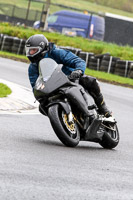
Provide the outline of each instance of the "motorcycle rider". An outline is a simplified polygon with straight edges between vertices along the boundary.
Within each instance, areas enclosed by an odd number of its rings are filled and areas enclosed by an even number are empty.
[[[80,58],[74,54],[70,51],[58,48],[52,43],[48,42],[47,38],[42,34],[37,34],[32,36],[27,39],[25,47],[26,51],[26,55],[31,62],[29,66],[28,73],[30,82],[33,89],[34,89],[35,83],[39,75],[38,64],[41,59],[46,58],[50,58],[54,60],[59,64],[63,64],[62,70],[65,74],[70,76],[70,78],[75,79],[79,78],[79,83],[90,93],[94,100],[98,108],[100,114],[102,114],[106,117],[110,117],[111,116],[111,112],[109,110],[106,105],[97,80],[93,77],[84,75],[84,70],[85,72],[86,65],[85,61]]]

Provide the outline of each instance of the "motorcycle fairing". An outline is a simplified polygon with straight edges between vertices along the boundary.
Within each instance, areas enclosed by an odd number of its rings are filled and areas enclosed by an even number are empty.
[[[82,95],[80,89],[81,89],[80,85],[79,87],[75,85],[76,86],[64,87],[66,88],[61,88],[60,91],[63,91],[66,96],[71,102],[77,106],[77,108],[80,108],[78,109],[86,115],[86,116],[90,116],[90,114],[88,110],[86,102]]]
[[[34,88],[34,92],[35,96],[46,96],[57,90],[61,87],[65,85],[70,83],[69,79],[67,77],[62,71],[61,69],[62,65],[57,65],[52,59],[47,58],[42,60],[46,60],[42,62],[41,63],[39,67],[39,76],[37,80]],[[51,67],[52,65],[53,63],[53,68]],[[48,65],[49,63],[49,67]],[[48,66],[45,66],[46,65]]]

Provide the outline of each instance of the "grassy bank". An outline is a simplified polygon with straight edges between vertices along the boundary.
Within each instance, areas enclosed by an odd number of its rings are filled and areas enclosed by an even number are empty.
[[[112,56],[117,57],[118,57],[123,60],[133,60],[133,47],[127,46],[120,46],[115,44],[103,42],[102,41],[90,40],[85,38],[79,37],[70,37],[62,35],[57,33],[53,33],[43,32],[39,30],[35,30],[31,28],[17,27],[15,27],[7,23],[0,23],[0,33],[7,34],[7,35],[16,37],[26,39],[32,35],[34,34],[38,34],[42,33],[47,37],[50,42],[54,42],[56,45],[63,46],[71,46],[73,47],[82,49],[82,51],[91,52],[95,53],[96,54],[101,54],[109,52]]]
[[[80,37],[70,37],[62,35],[57,33],[53,33],[43,32],[39,30],[35,30],[31,28],[19,27],[15,27],[9,24],[5,23],[0,23],[0,32],[4,34],[21,38],[26,39],[31,36],[31,35],[40,33],[45,35],[48,39],[50,41],[55,43],[56,45],[61,46],[70,46],[81,49],[83,50],[81,51],[92,52],[95,54],[100,54],[109,52],[112,56],[117,57],[118,57],[122,60],[133,60],[133,48],[129,46],[119,46],[115,44],[108,43],[100,41],[90,40]],[[130,87],[133,87],[133,79],[126,78],[102,72],[90,70],[91,69],[86,69],[86,74],[97,77],[100,80],[122,85]],[[0,56],[3,57],[10,58],[16,60],[20,60],[24,62],[28,62],[28,59],[23,55],[17,55],[12,53],[4,52],[0,52]]]
[[[10,94],[11,94],[12,91],[11,90],[9,87],[2,83],[0,83],[0,99],[2,97],[6,97]]]
[[[105,72],[95,71],[96,70],[91,70],[87,68],[85,72],[87,76],[88,75],[93,76],[97,78],[99,81],[106,82],[117,85],[121,85],[125,87],[128,87],[133,88],[133,79],[127,78],[112,74],[109,74]]]
[[[126,87],[133,88],[133,79],[126,78],[122,77],[112,74],[110,74],[103,72],[92,70],[91,70],[87,68],[85,72],[85,74],[96,77],[99,80],[103,82],[107,82],[112,84],[121,85]],[[18,55],[11,53],[5,52],[1,52],[0,50],[0,57],[8,58],[11,59],[24,62],[29,63],[28,58],[27,60],[26,56]]]
[[[12,53],[8,52],[0,51],[0,57],[11,59],[18,61],[29,63],[29,62],[28,58],[24,55],[19,55]]]

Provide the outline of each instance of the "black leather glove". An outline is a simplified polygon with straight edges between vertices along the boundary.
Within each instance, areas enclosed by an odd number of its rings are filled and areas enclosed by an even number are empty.
[[[69,77],[71,79],[76,79],[81,77],[82,73],[82,71],[80,70],[76,70],[72,72]]]

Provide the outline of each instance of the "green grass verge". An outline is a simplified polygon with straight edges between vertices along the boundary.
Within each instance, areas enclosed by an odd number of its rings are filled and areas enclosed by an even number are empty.
[[[99,80],[104,81],[102,82],[107,82],[112,84],[121,85],[127,87],[133,88],[133,79],[122,77],[117,75],[111,74],[104,72],[97,71],[93,70],[91,70],[87,68],[85,72],[86,75],[94,76],[95,77]]]
[[[101,81],[110,83],[120,85],[127,87],[133,88],[133,79],[123,77],[116,75],[103,72],[93,70],[86,68],[85,74],[88,75],[96,77],[99,81],[100,79]],[[0,57],[3,57],[15,60],[24,62],[29,63],[28,58],[27,60],[26,56],[18,55],[12,53],[4,52],[0,51]]]
[[[28,39],[31,35],[38,34],[44,34],[50,42],[54,42],[56,45],[61,46],[71,46],[76,48],[80,48],[83,51],[88,52],[92,52],[95,54],[101,54],[109,52],[112,56],[117,57],[118,57],[122,60],[133,60],[133,47],[127,46],[121,46],[114,44],[100,41],[85,39],[87,38],[77,37],[70,37],[57,33],[53,33],[43,32],[40,30],[35,30],[31,28],[17,27],[11,25],[7,23],[0,23],[0,33],[6,34],[10,36],[26,39]]]
[[[2,51],[0,51],[0,57],[11,59],[18,61],[20,60],[20,61],[29,63],[29,62],[28,58],[24,55],[18,55],[13,53]]]
[[[0,83],[0,99],[2,97],[6,97],[10,94],[11,94],[12,91],[11,90],[8,86],[2,83]]]

